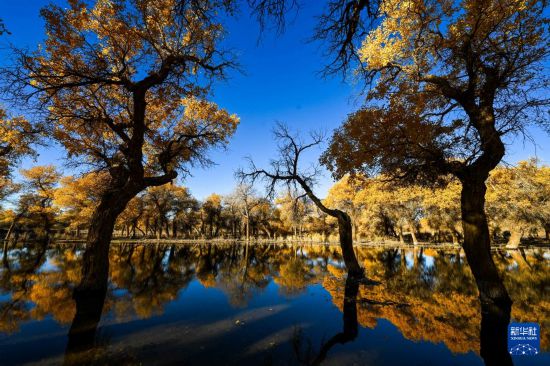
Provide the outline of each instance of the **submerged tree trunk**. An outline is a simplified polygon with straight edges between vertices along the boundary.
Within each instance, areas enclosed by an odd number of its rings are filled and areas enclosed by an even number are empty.
[[[348,270],[348,274],[354,277],[360,277],[364,275],[363,270],[359,264],[354,251],[353,245],[352,226],[350,217],[345,213],[341,211],[338,211],[337,220],[338,218],[339,237],[342,253],[346,267]]]
[[[513,362],[508,349],[508,342],[507,337],[511,311],[511,306],[510,304],[495,308],[496,307],[481,304],[481,320],[480,343],[480,354],[483,359],[486,366],[512,366]]]
[[[90,221],[86,243],[86,249],[83,255],[82,262],[82,279],[76,291],[104,290],[99,286],[106,286],[108,277],[109,265],[109,248],[112,237],[116,219],[125,208],[127,204],[135,195],[133,192],[116,190],[105,193],[101,199],[100,203],[96,208]]]
[[[475,278],[480,295],[480,299],[483,304],[492,304],[498,306],[510,306],[511,300],[503,283],[491,255],[489,230],[487,220],[484,209],[486,188],[484,180],[476,177],[472,178],[463,180],[462,184],[461,201],[462,220],[464,235],[464,240],[463,247],[470,267]]]
[[[75,291],[73,297],[76,303],[76,313],[70,328],[68,336],[68,341],[65,353],[64,365],[72,365],[91,364],[99,361],[94,359],[95,353],[89,351],[96,345],[96,340],[97,327],[100,320],[106,294],[107,287],[107,283],[98,283],[95,286],[96,290]]]

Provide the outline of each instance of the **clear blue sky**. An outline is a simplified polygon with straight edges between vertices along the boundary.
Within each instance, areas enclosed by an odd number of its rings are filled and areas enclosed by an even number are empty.
[[[235,184],[233,171],[243,164],[243,157],[251,155],[259,165],[266,164],[275,151],[275,146],[271,136],[271,129],[276,121],[282,121],[295,128],[306,132],[313,129],[322,129],[330,131],[338,126],[346,116],[360,105],[357,87],[342,81],[338,76],[323,80],[318,74],[327,61],[319,44],[307,43],[315,24],[315,17],[323,10],[314,1],[303,7],[297,19],[288,25],[285,34],[278,36],[266,30],[258,44],[259,30],[256,21],[246,13],[227,24],[228,37],[226,43],[236,52],[244,73],[232,72],[228,81],[215,86],[214,99],[219,105],[240,116],[241,122],[227,150],[211,152],[211,158],[218,164],[206,170],[196,169],[193,177],[189,177],[182,183],[189,187],[195,196],[202,199],[213,192],[225,194],[230,192]],[[0,0],[0,16],[11,33],[0,40],[0,62],[7,62],[8,54],[5,45],[9,42],[21,47],[35,48],[44,37],[43,23],[39,16],[39,9],[49,2],[38,0]],[[519,140],[509,146],[505,161],[511,164],[535,155],[545,164],[550,164],[550,139],[546,133],[533,128],[530,132],[536,143]],[[40,156],[37,162],[26,160],[24,166],[51,163],[62,166],[64,153],[60,147],[53,146],[39,150]],[[323,197],[332,183],[327,172],[316,190]],[[308,157],[311,161],[317,157],[312,155]],[[66,175],[71,173],[65,169]]]

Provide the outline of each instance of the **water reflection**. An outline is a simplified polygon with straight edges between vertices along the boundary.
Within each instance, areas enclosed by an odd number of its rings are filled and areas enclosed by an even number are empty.
[[[68,339],[64,363],[66,365],[72,365],[90,363],[97,357],[91,352],[96,346],[96,337],[97,329],[103,309],[106,292],[106,286],[104,290],[86,291],[75,289],[73,295],[76,305],[76,312],[68,333]]]
[[[512,310],[480,307],[474,280],[460,250],[358,248],[358,256],[371,281],[358,281],[347,275],[338,247],[329,246],[233,245],[145,245],[127,244],[113,245],[110,255],[109,283],[97,286],[105,291],[85,292],[73,290],[80,281],[82,249],[79,245],[55,245],[35,244],[11,248],[0,272],[0,351],[2,363],[15,364],[40,361],[47,364],[126,363],[247,364],[379,364],[438,363],[504,365],[526,361],[511,359],[506,350],[506,333],[509,320],[541,323],[543,354],[530,359],[531,364],[547,364],[550,359],[549,348],[550,279],[548,251],[538,249],[493,253],[514,302]]]
[[[510,308],[498,309],[481,303],[481,319],[480,342],[480,354],[487,366],[508,365],[513,365],[512,359],[507,349],[507,330],[510,319]]]
[[[350,342],[356,339],[358,334],[357,302],[357,298],[360,282],[353,275],[348,272],[345,282],[344,298],[342,307],[343,319],[342,331],[337,333],[325,342],[323,342],[317,355],[311,358],[311,348],[307,348],[305,356],[301,354],[303,341],[301,331],[296,332],[293,340],[294,348],[298,360],[302,363],[308,365],[321,365],[326,358],[328,353],[335,345]]]

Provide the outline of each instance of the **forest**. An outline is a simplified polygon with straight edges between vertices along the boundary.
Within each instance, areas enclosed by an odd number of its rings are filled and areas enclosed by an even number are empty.
[[[202,201],[195,199],[188,188],[175,184],[149,188],[132,199],[118,218],[113,236],[120,240],[163,239],[178,240],[182,239],[201,240],[221,239],[261,241],[274,240],[294,242],[312,241],[319,242],[337,241],[337,221],[318,209],[307,197],[300,197],[293,191],[282,191],[273,199],[266,198],[263,193],[246,184],[237,185],[232,193],[227,195],[212,194]],[[442,187],[400,186],[382,176],[371,178],[346,176],[332,186],[323,203],[347,212],[352,220],[353,235],[355,243],[448,243],[459,244],[463,236],[460,218],[460,184],[454,180]],[[85,238],[91,216],[108,178],[105,174],[95,173],[77,177],[60,175],[53,166],[37,166],[21,172],[24,179],[21,183],[5,182],[1,189],[14,197],[13,208],[3,207],[0,215],[5,242],[46,238],[53,240],[73,240]],[[516,167],[499,167],[492,172],[487,183],[487,213],[492,240],[509,248],[517,248],[523,239],[525,244],[548,242],[550,233],[550,168],[532,160],[520,162]]]
[[[360,329],[373,325],[370,313],[390,321],[372,330],[414,351],[417,363],[454,363],[456,350],[478,349],[485,365],[512,365],[514,353],[542,354],[541,365],[550,356],[535,345],[506,343],[510,323],[528,320],[529,295],[541,297],[532,309],[534,323],[548,322],[537,315],[547,308],[547,272],[550,235],[550,173],[548,147],[550,124],[550,20],[547,0],[254,0],[55,0],[26,8],[14,3],[0,5],[0,232],[2,252],[0,310],[2,329],[18,329],[18,316],[34,330],[47,329],[43,339],[63,333],[55,348],[37,346],[36,360],[54,349],[66,364],[79,364],[79,356],[98,356],[104,329],[115,329],[114,344],[135,330],[151,331],[151,323],[106,325],[118,309],[109,309],[113,296],[142,301],[150,283],[160,302],[170,302],[174,324],[161,326],[166,334],[198,325],[184,322],[181,287],[191,291],[209,326],[246,326],[240,319],[214,321],[219,314],[211,306],[235,276],[243,276],[235,291],[267,306],[285,307],[319,325],[335,308],[322,308],[330,299],[337,302],[339,332],[326,342],[327,329],[317,331],[322,345],[316,356],[290,314],[296,330],[280,350],[297,355],[297,364],[320,365],[335,344],[351,346]],[[455,344],[447,336],[411,335],[402,317],[441,329],[438,319],[426,315],[422,299],[436,300],[445,309],[447,294],[466,305],[442,316],[476,333],[476,342]],[[242,332],[250,344],[235,354],[234,364],[260,364],[250,353],[260,353],[264,364],[273,364],[269,347],[260,352],[253,332]],[[406,341],[445,342],[448,354],[421,360],[425,352]],[[298,249],[305,243],[319,243],[334,256],[321,255],[299,262]],[[448,258],[431,256],[423,271],[417,270],[425,248],[458,251]],[[160,343],[166,364],[186,362],[186,358],[174,360],[176,342]],[[40,314],[43,298],[52,299],[45,314],[66,317],[56,325]],[[245,280],[258,267],[256,290],[248,293]],[[180,274],[165,282],[155,276],[167,267]],[[524,287],[508,278],[520,269],[527,271]],[[224,278],[203,277],[203,270],[221,274],[226,258],[230,263]],[[152,269],[152,276],[133,281],[140,265]],[[192,175],[206,170],[212,175],[193,186]],[[268,319],[252,300],[246,311]],[[387,345],[371,343],[369,354],[376,354]],[[394,364],[392,351],[385,350],[383,364]],[[470,270],[459,274],[444,269],[455,265]],[[271,245],[292,248],[279,256]],[[236,166],[232,148],[244,153]],[[245,266],[231,274],[241,256]],[[432,280],[439,264],[444,277]],[[226,316],[240,316],[222,304]],[[222,250],[213,249],[213,241],[228,247]],[[131,287],[144,281],[143,293]],[[377,268],[376,260],[386,261],[387,268]],[[211,195],[192,194],[207,187]],[[130,304],[119,303],[119,311],[129,310]],[[214,278],[219,287],[208,293]],[[213,264],[212,249],[221,257]],[[55,307],[74,310],[60,314]],[[460,362],[471,365],[468,354]],[[279,336],[288,330],[273,328]],[[2,352],[11,347],[0,342]]]

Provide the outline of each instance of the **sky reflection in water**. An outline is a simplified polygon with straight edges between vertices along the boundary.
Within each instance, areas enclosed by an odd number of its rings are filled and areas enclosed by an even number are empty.
[[[368,275],[375,283],[350,283],[342,266],[338,248],[312,245],[295,246],[239,245],[158,245],[114,244],[111,253],[110,282],[97,328],[92,329],[93,348],[77,355],[76,362],[123,364],[257,365],[416,365],[423,364],[483,365],[483,360],[479,354],[481,317],[475,284],[463,256],[458,250],[361,248],[358,256]],[[47,248],[35,245],[26,250],[12,249],[0,272],[0,364],[58,364],[74,360],[65,355],[69,338],[68,333],[76,311],[72,290],[79,279],[81,248],[77,245],[58,245]],[[495,252],[494,257],[514,301],[511,320],[541,323],[543,354],[533,357],[514,358],[514,365],[550,365],[549,310],[550,263],[544,250],[528,250],[521,252]],[[73,345],[81,342],[81,338],[73,338]]]

